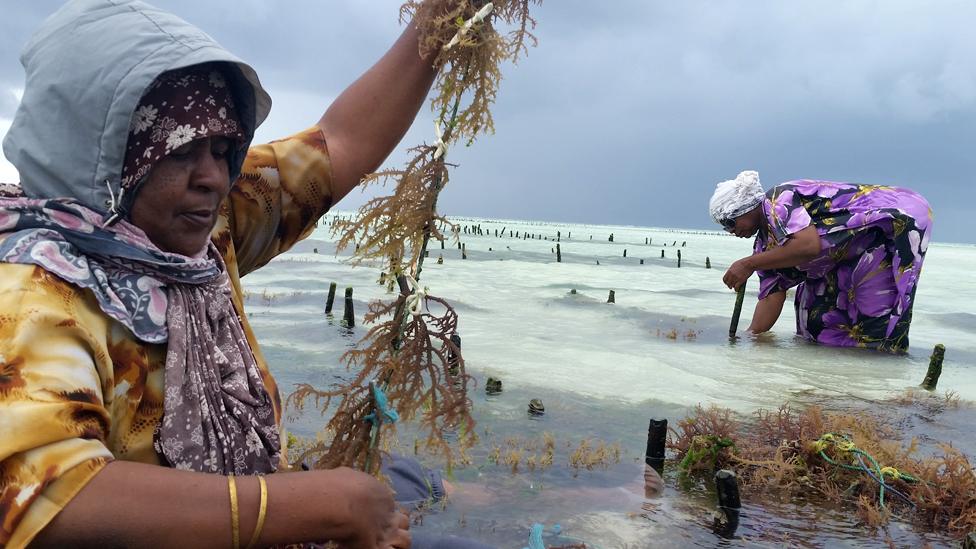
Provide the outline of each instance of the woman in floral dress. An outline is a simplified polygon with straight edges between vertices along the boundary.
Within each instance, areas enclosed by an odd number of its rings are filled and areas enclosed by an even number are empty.
[[[797,333],[808,340],[831,346],[860,347],[895,353],[906,352],[916,288],[931,233],[932,212],[928,203],[920,194],[904,188],[811,180],[788,181],[764,192],[755,171],[745,171],[734,180],[719,183],[710,203],[710,215],[728,231],[741,238],[756,237],[753,255],[734,261],[722,279],[729,288],[739,288],[754,271],[760,276],[759,299],[749,331],[758,333],[770,330],[780,315],[788,289],[796,286]]]

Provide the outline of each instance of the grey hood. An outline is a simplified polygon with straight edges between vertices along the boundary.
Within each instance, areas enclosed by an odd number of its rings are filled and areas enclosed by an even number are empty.
[[[112,197],[119,195],[121,174],[132,114],[145,90],[163,72],[207,62],[228,62],[233,69],[226,71],[231,79],[240,118],[249,140],[257,127],[267,117],[272,100],[261,86],[254,70],[217,44],[212,38],[183,20],[140,1],[112,0],[72,0],[44,21],[24,49],[20,59],[27,73],[23,97],[3,144],[4,155],[18,169],[24,194],[31,198],[74,198],[93,210],[107,212],[113,204]],[[231,180],[236,179],[243,156],[231,160]]]

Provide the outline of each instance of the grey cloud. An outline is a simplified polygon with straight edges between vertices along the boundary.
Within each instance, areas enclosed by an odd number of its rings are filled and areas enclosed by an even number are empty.
[[[569,221],[712,227],[704,208],[715,182],[749,168],[758,169],[766,186],[794,178],[822,178],[910,186],[927,195],[937,215],[935,239],[974,242],[963,205],[976,203],[976,157],[969,153],[976,138],[976,36],[969,27],[976,18],[976,3],[945,0],[921,3],[908,0],[834,2],[765,0],[745,2],[614,0],[550,0],[535,8],[540,44],[516,67],[506,67],[495,113],[497,134],[450,152],[458,166],[440,202],[445,213],[557,219]],[[201,27],[255,67],[277,101],[262,138],[293,131],[305,117],[310,125],[334,97],[385,51],[399,33],[398,0],[283,3],[167,0],[156,3]],[[19,82],[22,75],[13,53],[54,3],[34,2],[15,5],[16,30],[0,33],[5,55],[0,60],[0,82]],[[403,160],[403,147],[431,138],[430,114],[424,111],[388,165]],[[340,207],[351,207],[364,198],[356,192]]]

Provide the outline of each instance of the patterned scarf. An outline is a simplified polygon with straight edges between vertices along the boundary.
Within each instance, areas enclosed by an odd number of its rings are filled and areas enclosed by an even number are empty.
[[[158,250],[140,229],[124,220],[111,227],[103,227],[103,215],[68,199],[0,198],[0,262],[38,265],[72,285],[92,291],[102,311],[129,328],[138,339],[148,343],[168,342],[165,369],[164,417],[154,436],[156,449],[166,463],[180,469],[225,474],[273,473],[280,460],[280,441],[272,403],[230,297],[229,281],[223,261],[212,242],[203,258],[191,258]],[[1,186],[0,197],[16,196],[17,187]]]

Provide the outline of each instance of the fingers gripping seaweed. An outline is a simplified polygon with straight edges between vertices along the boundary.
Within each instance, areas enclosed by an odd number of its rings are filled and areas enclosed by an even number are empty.
[[[500,65],[505,61],[516,62],[536,41],[531,31],[536,24],[528,9],[542,0],[500,0],[490,3],[467,0],[408,0],[400,9],[401,22],[408,20],[420,30],[419,53],[439,70],[430,106],[435,116],[435,142],[409,148],[412,157],[402,169],[388,169],[365,176],[363,185],[391,185],[394,193],[367,201],[352,220],[337,220],[332,229],[338,236],[337,250],[355,247],[352,265],[382,263],[399,283],[401,291],[394,301],[371,303],[363,322],[372,326],[355,348],[344,355],[342,361],[357,374],[351,382],[323,390],[301,384],[288,400],[300,411],[310,399],[324,415],[336,398],[340,401],[320,440],[296,458],[313,460],[315,468],[354,466],[376,473],[379,466],[377,435],[365,418],[376,406],[368,384],[374,379],[382,386],[390,402],[406,420],[420,416],[428,447],[440,452],[450,465],[456,454],[446,440],[445,431],[458,432],[460,451],[474,442],[474,426],[466,391],[470,381],[460,349],[449,339],[457,327],[457,314],[447,302],[430,294],[418,284],[429,239],[445,240],[440,228],[451,224],[436,211],[437,197],[449,180],[448,149],[459,142],[470,145],[481,135],[495,131],[490,109],[496,98],[501,78]],[[449,355],[457,357],[452,369]]]

